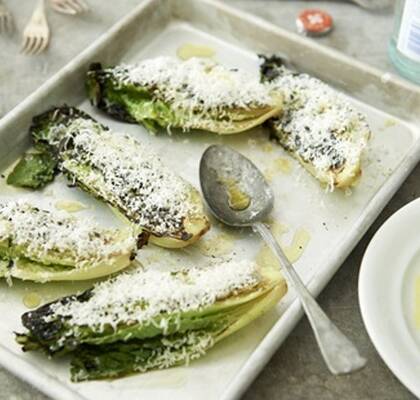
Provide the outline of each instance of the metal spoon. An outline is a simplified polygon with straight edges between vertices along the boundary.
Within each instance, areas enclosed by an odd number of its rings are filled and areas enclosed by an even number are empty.
[[[220,145],[212,145],[204,152],[200,164],[200,180],[204,197],[209,207],[217,219],[230,226],[237,227],[250,227],[260,234],[277,257],[283,268],[283,272],[287,279],[294,287],[308,318],[313,330],[321,352],[330,371],[334,374],[348,373],[360,369],[365,365],[366,361],[351,342],[332,322],[322,310],[305,286],[274,237],[268,226],[261,222],[272,211],[274,200],[273,193],[262,174],[251,161],[229,147]],[[246,209],[236,210],[232,208],[230,188],[231,182],[235,182],[241,193],[249,197]]]

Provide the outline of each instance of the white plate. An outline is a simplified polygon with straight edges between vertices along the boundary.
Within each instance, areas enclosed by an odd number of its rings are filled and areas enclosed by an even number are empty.
[[[363,259],[359,279],[359,299],[363,320],[369,335],[377,350],[387,365],[397,377],[413,394],[420,397],[420,318],[414,315],[420,311],[420,290],[417,290],[417,302],[415,284],[420,288],[420,198],[404,207],[387,220],[375,235],[368,247]]]

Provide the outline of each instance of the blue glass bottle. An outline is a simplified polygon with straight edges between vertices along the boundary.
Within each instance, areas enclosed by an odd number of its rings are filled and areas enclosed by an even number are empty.
[[[396,0],[395,13],[394,30],[389,45],[389,56],[396,67],[403,76],[415,82],[420,84],[420,0]]]

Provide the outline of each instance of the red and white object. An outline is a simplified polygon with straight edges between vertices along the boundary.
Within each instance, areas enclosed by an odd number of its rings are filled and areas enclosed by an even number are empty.
[[[318,36],[326,34],[332,30],[333,24],[333,20],[330,14],[324,11],[317,9],[306,9],[301,12],[297,17],[296,22],[297,28],[299,33],[314,36]]]

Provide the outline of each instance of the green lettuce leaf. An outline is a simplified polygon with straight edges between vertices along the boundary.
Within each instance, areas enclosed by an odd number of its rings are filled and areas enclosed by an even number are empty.
[[[25,154],[7,177],[7,184],[19,187],[38,189],[44,187],[53,180],[58,171],[57,167],[58,165],[58,161],[55,155],[50,151],[42,150],[39,152],[31,152]]]
[[[127,75],[131,66],[122,66],[103,68],[100,63],[93,63],[89,69],[86,79],[86,90],[92,104],[113,117],[124,122],[143,124],[150,132],[156,132],[159,127],[169,130],[173,128],[179,128],[185,131],[192,129],[206,130],[221,134],[230,134],[244,131],[259,125],[272,116],[278,115],[281,111],[282,99],[275,94],[272,97],[270,104],[260,105],[259,106],[250,104],[245,107],[228,106],[221,104],[215,108],[204,112],[199,106],[192,109],[186,108],[174,107],[173,101],[163,99],[157,94],[160,88],[158,84],[151,87],[141,86],[120,75]],[[186,88],[179,94],[184,98],[191,98],[195,95]],[[226,75],[237,73],[226,69]]]
[[[17,334],[16,339],[25,351],[42,351],[52,357],[70,353],[72,380],[77,381],[96,379],[113,378],[137,372],[144,372],[151,369],[160,369],[184,364],[205,354],[214,344],[248,324],[271,308],[284,294],[286,290],[285,282],[276,268],[265,267],[258,269],[261,274],[259,279],[249,287],[240,291],[234,289],[223,297],[203,306],[197,305],[188,310],[175,309],[171,312],[159,311],[141,322],[135,319],[148,309],[149,302],[142,297],[142,286],[137,287],[139,299],[130,297],[130,302],[123,301],[125,312],[116,324],[103,323],[95,325],[73,321],[71,315],[66,314],[67,306],[79,315],[89,315],[85,311],[95,309],[95,315],[113,315],[114,300],[110,303],[104,302],[103,294],[111,298],[125,290],[120,282],[131,282],[134,274],[143,274],[142,268],[99,284],[79,295],[68,296],[26,313],[22,317],[22,323],[28,329],[26,333]],[[166,276],[172,276],[175,282],[183,282],[179,289],[186,290],[185,297],[193,290],[195,283],[185,271],[181,277],[168,271],[158,276],[159,283]],[[207,282],[208,277],[213,276],[211,270],[205,270],[203,279]],[[203,292],[204,299],[208,295]]]

